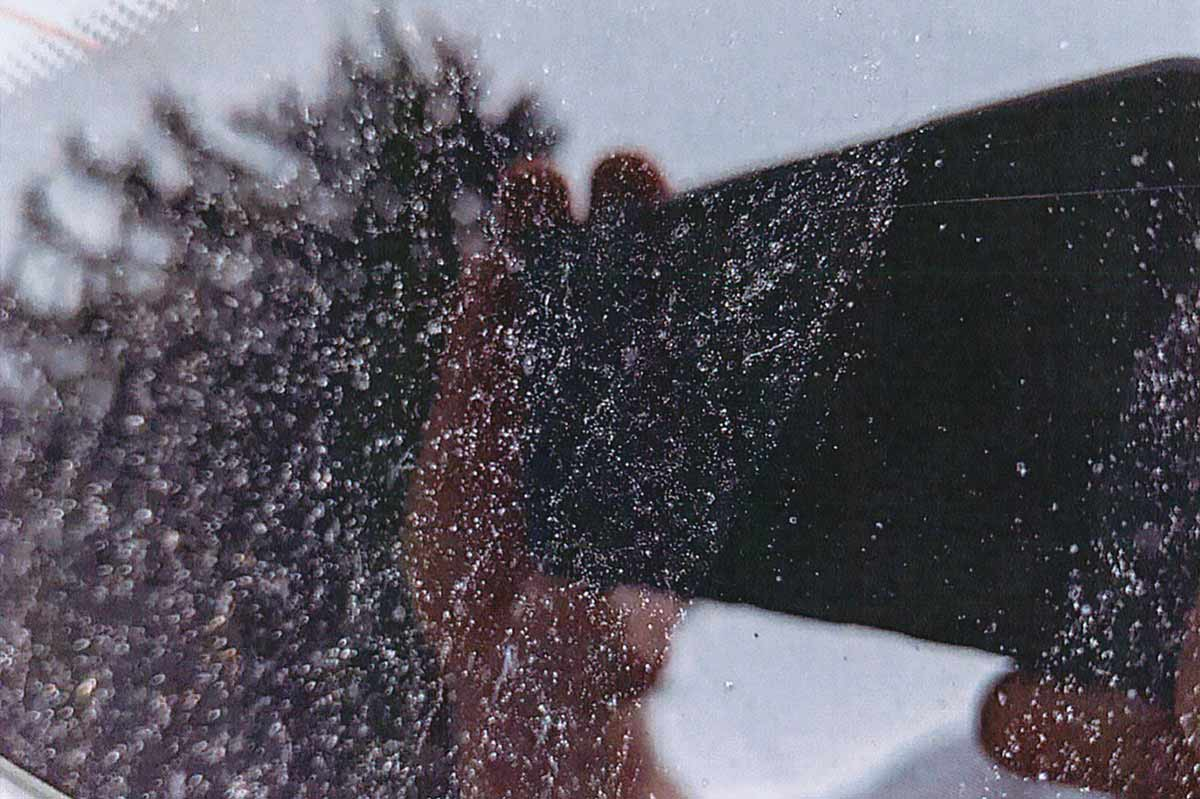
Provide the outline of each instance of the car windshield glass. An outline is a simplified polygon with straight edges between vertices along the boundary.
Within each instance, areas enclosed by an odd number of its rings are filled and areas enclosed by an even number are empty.
[[[48,9],[32,0],[0,8],[0,797],[857,797],[1126,795],[1184,797],[1196,787],[1200,625],[1200,331],[1200,10],[1185,2],[1100,6],[987,2],[967,10],[936,3],[484,3],[78,0]]]

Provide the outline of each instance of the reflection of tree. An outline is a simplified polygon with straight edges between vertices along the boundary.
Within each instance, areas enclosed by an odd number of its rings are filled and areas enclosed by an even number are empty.
[[[0,304],[0,708],[0,754],[77,795],[428,796],[447,791],[447,735],[440,684],[410,619],[403,576],[390,565],[390,551],[403,520],[404,487],[432,386],[444,295],[458,273],[459,245],[479,236],[479,211],[491,201],[502,164],[547,150],[554,138],[525,101],[499,123],[479,117],[477,83],[465,64],[443,47],[432,74],[413,67],[395,40],[386,34],[383,66],[366,67],[347,51],[338,56],[330,98],[310,107],[294,97],[238,121],[243,130],[282,151],[295,169],[281,182],[207,144],[204,133],[178,101],[160,100],[156,120],[187,168],[186,186],[169,192],[139,154],[113,164],[91,156],[78,141],[68,148],[71,172],[119,197],[121,234],[115,250],[93,253],[54,217],[36,186],[27,195],[28,247],[54,262],[79,268],[79,308],[66,315],[31,310],[9,295]],[[146,232],[166,237],[162,263],[146,262],[138,241]]]

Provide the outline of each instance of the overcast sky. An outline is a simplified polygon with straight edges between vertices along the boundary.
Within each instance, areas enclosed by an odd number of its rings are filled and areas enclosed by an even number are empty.
[[[758,0],[749,3],[611,0],[602,3],[561,0],[397,0],[399,17],[428,31],[436,22],[471,45],[494,76],[495,104],[524,87],[536,87],[570,131],[561,159],[577,184],[599,153],[620,145],[638,145],[659,156],[678,184],[693,185],[739,170],[892,131],[952,110],[1167,55],[1200,55],[1200,5],[1192,0],[1122,2],[977,0],[973,3],[901,0]],[[0,157],[7,171],[22,151],[12,149],[12,132],[50,111],[57,119],[66,109],[91,120],[103,115],[114,136],[138,123],[137,114],[94,114],[127,94],[123,88],[165,82],[188,94],[242,103],[281,81],[320,82],[320,56],[339,24],[374,4],[365,0],[201,0],[157,23],[157,33],[118,56],[101,55],[75,79],[4,104]],[[22,8],[66,27],[91,18],[93,36],[115,29],[87,12],[104,0],[0,0],[0,7]],[[10,21],[0,31],[9,47],[25,48],[24,34]],[[153,7],[157,0],[138,0],[136,7]]]

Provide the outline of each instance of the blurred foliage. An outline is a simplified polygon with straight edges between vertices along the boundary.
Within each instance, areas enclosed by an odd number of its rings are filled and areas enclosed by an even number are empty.
[[[119,244],[101,253],[78,239],[38,185],[26,194],[26,263],[68,270],[78,307],[58,314],[20,300],[15,289],[0,301],[0,715],[0,754],[77,797],[158,796],[350,797],[443,795],[453,792],[444,692],[407,611],[406,588],[393,556],[403,520],[405,485],[434,383],[442,314],[463,253],[480,244],[501,170],[515,158],[548,152],[556,136],[525,99],[498,121],[480,115],[478,74],[449,45],[437,44],[435,69],[414,66],[386,20],[380,25],[384,56],[367,63],[349,46],[335,55],[328,97],[310,105],[294,95],[238,119],[236,126],[278,155],[284,169],[269,171],[210,144],[202,126],[177,99],[158,99],[154,118],[187,173],[182,185],[165,185],[147,155],[105,162],[78,140],[68,144],[72,177],[102,188],[121,207]]]

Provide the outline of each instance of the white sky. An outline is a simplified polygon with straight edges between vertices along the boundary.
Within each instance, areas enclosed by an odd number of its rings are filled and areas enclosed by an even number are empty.
[[[1200,55],[1200,4],[1190,0],[1044,0],[1025,2],[1014,0],[757,0],[745,3],[673,0],[395,0],[400,19],[430,29],[433,21],[476,46],[484,65],[495,72],[496,105],[524,86],[536,86],[572,133],[560,157],[578,187],[597,155],[618,145],[638,145],[659,156],[678,185],[695,185],[740,170],[902,128],[947,111],[1167,55]],[[375,0],[193,0],[185,10],[157,24],[155,35],[122,58],[99,57],[57,104],[87,117],[121,91],[113,83],[147,85],[164,81],[206,98],[240,102],[291,76],[311,86],[320,84],[319,59],[339,21],[359,17]],[[0,0],[0,8],[24,10],[68,27],[106,0]],[[0,21],[0,54],[27,46],[28,32]],[[10,100],[2,123],[35,120],[43,115]],[[45,108],[52,98],[40,87],[33,102]],[[18,154],[0,150],[0,168]],[[136,0],[135,7],[153,8],[159,0]],[[246,73],[247,56],[258,68]]]

